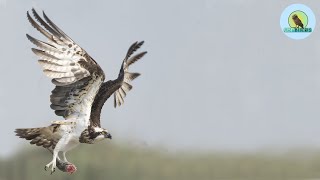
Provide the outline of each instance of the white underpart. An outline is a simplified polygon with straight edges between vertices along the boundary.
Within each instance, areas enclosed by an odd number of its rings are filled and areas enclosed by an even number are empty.
[[[100,77],[94,81],[80,102],[73,106],[72,109],[74,113],[67,117],[65,121],[67,121],[65,125],[61,125],[60,132],[59,134],[62,134],[62,136],[57,143],[55,148],[53,151],[53,159],[47,166],[52,165],[52,169],[56,167],[56,158],[58,158],[58,153],[63,151],[63,159],[66,160],[65,153],[80,144],[79,139],[82,132],[87,129],[90,124],[90,120],[89,120],[91,112],[91,108],[96,95],[102,83],[102,78]]]
[[[97,77],[99,78],[95,80],[87,91],[86,95],[83,97],[81,102],[76,104],[72,107],[73,112],[76,112],[72,114],[65,120],[69,120],[74,121],[75,119],[76,124],[76,128],[75,130],[79,137],[83,130],[87,129],[90,124],[90,122],[91,108],[96,95],[98,92],[102,83],[102,79],[101,77]]]
[[[66,149],[60,151],[66,151],[70,150],[70,148],[74,147],[75,141],[79,144],[79,137],[84,130],[87,129],[90,124],[90,120],[91,108],[96,95],[102,83],[102,79],[100,77],[94,81],[88,90],[86,94],[79,103],[75,104],[72,108],[73,113],[67,117],[65,121],[70,121],[70,123],[75,122],[75,124],[71,125],[63,125],[61,129],[65,132],[61,133],[67,136],[71,136],[71,139],[69,139],[70,143],[69,142],[65,142],[63,146],[67,146],[65,147],[60,147]]]

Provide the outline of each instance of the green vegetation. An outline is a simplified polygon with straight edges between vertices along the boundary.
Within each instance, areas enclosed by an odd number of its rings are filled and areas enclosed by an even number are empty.
[[[84,179],[97,180],[101,179],[118,180],[204,180],[208,180],[217,179],[221,180],[242,179],[246,180],[251,179],[257,180],[262,179],[270,180],[283,179],[311,179],[320,177],[320,151],[314,152],[306,151],[271,154],[261,152],[259,153],[229,153],[215,152],[203,154],[189,153],[164,153],[159,150],[124,146],[104,143],[92,146],[88,145],[82,145],[68,154],[69,160],[77,166],[78,170],[75,174],[69,175],[58,170],[52,175],[48,172],[44,171],[43,167],[50,161],[52,156],[47,150],[33,146],[26,149],[6,159],[0,160],[0,180],[68,180],[75,179],[80,180]]]

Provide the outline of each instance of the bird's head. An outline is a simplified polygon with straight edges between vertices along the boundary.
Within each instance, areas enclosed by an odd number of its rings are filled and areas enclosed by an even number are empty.
[[[112,139],[112,137],[110,133],[106,129],[98,127],[94,127],[93,130],[92,134],[94,141],[94,142],[98,142],[105,139]]]
[[[299,17],[295,14],[293,14],[292,17],[292,19],[295,19]]]

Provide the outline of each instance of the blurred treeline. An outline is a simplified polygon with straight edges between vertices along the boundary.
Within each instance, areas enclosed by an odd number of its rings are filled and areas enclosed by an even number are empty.
[[[101,143],[96,145],[82,145],[67,154],[69,160],[77,166],[78,170],[75,174],[69,175],[58,170],[52,175],[43,169],[46,164],[50,162],[52,156],[47,150],[33,146],[29,146],[7,158],[0,159],[0,180],[69,180],[73,179],[82,180],[184,180],[210,180],[217,179],[221,180],[242,179],[244,180],[251,179],[257,180],[262,179],[270,180],[283,179],[313,179],[320,178],[320,151],[298,151],[283,153],[270,153],[266,152],[250,153],[222,152],[196,153],[172,153],[164,152],[164,149],[133,147],[129,146],[115,145],[111,143]]]

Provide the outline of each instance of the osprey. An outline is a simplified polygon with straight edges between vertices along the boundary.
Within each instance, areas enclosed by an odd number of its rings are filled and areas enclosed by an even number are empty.
[[[102,108],[107,99],[113,94],[114,96],[114,107],[122,105],[126,95],[133,87],[128,83],[136,78],[141,74],[128,72],[128,67],[144,56],[148,52],[142,52],[132,55],[143,45],[143,41],[133,43],[128,50],[126,55],[122,63],[118,77],[114,80],[105,81],[105,75],[102,69],[94,59],[59,28],[43,13],[44,21],[33,8],[32,11],[33,14],[38,23],[27,13],[27,17],[32,26],[47,38],[48,42],[44,42],[34,38],[26,33],[27,38],[39,49],[32,48],[32,51],[40,58],[39,63],[42,67],[45,75],[52,79],[52,82],[55,86],[50,97],[51,107],[57,116],[62,116],[65,120],[57,121],[53,121],[51,125],[47,127],[15,129],[16,135],[27,140],[31,140],[30,144],[35,144],[38,146],[42,146],[52,152],[53,156],[53,160],[44,167],[46,169],[51,167],[51,174],[55,171],[56,165],[61,170],[70,172],[74,171],[73,167],[68,167],[65,165],[73,165],[66,159],[66,152],[74,148],[81,143],[93,144],[104,139],[111,139],[112,137],[108,130],[101,127],[100,120],[100,116]],[[62,151],[62,160],[57,154]]]

